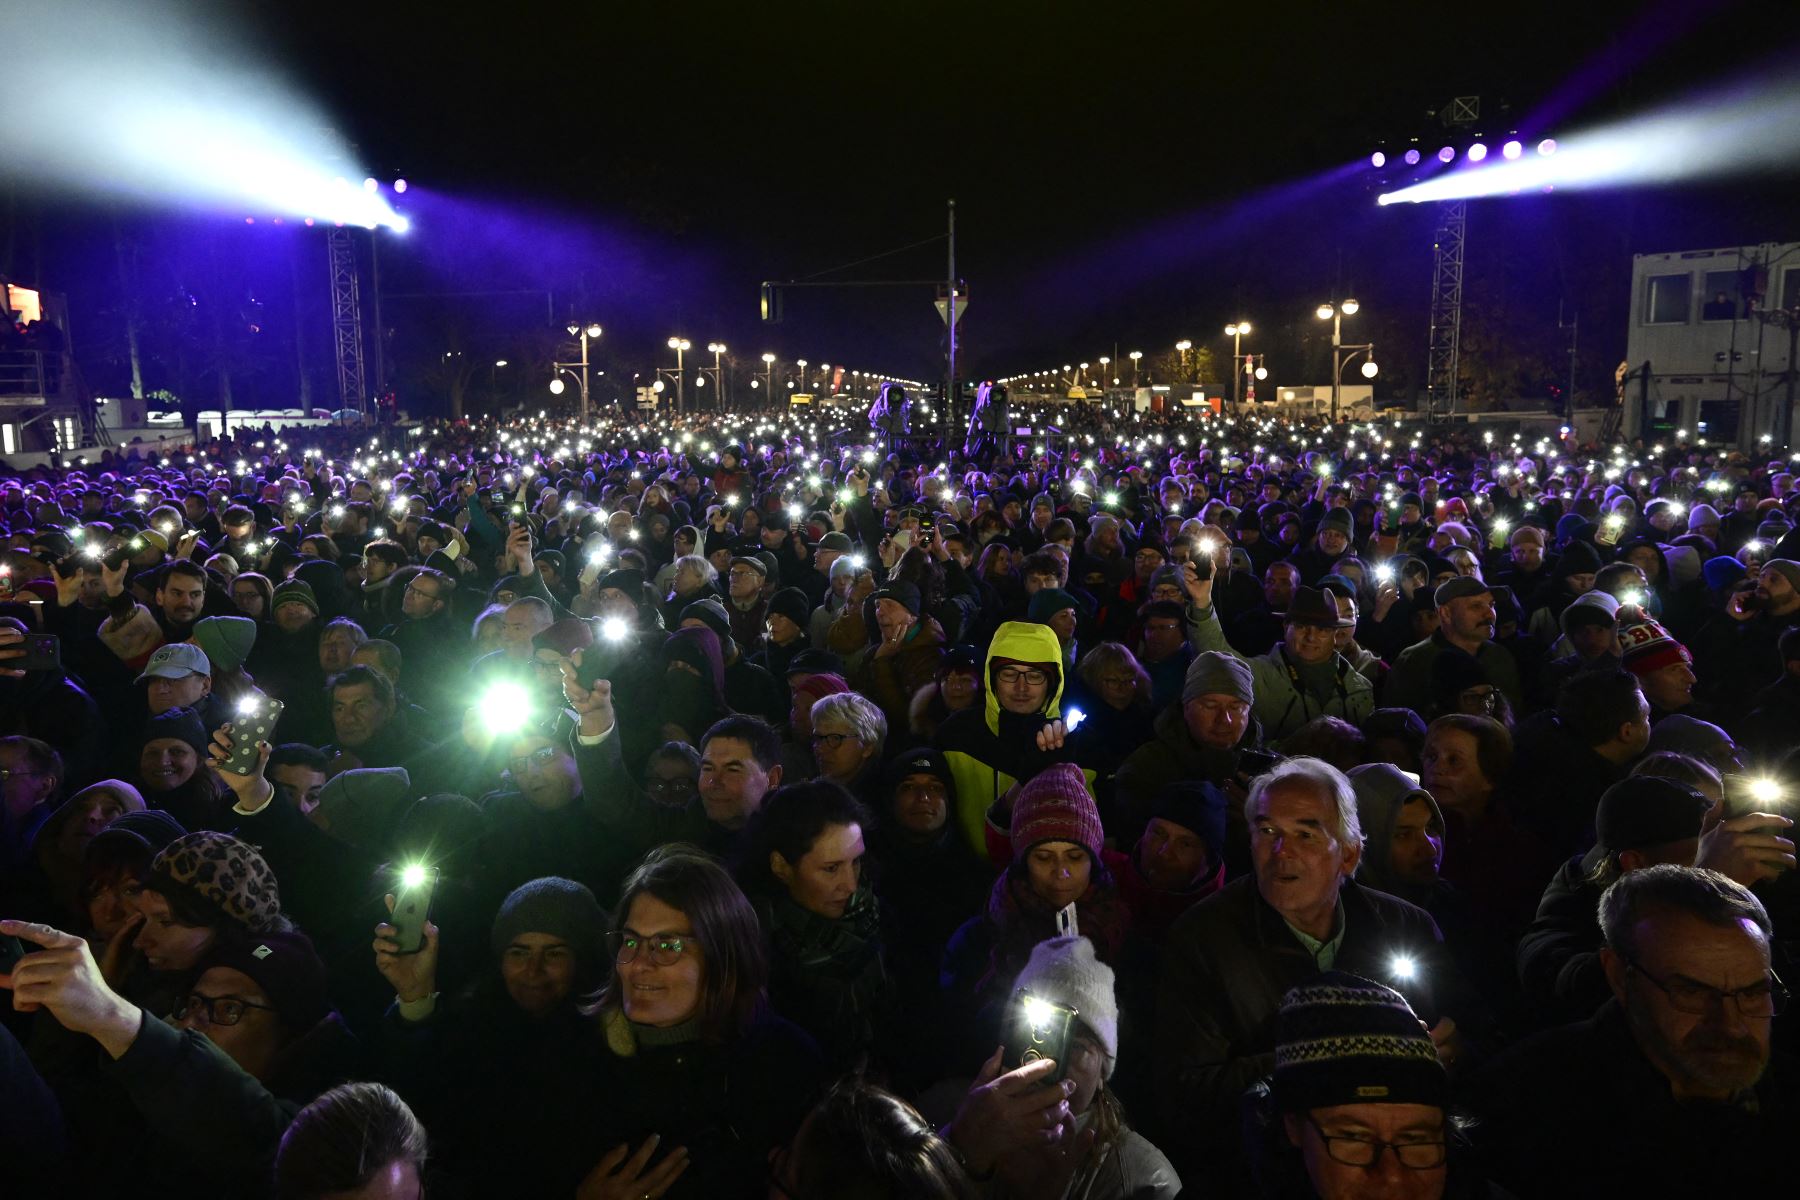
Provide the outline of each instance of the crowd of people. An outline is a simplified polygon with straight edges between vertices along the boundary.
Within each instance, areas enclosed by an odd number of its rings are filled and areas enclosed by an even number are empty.
[[[0,1138],[9,1197],[1017,1197],[1021,1198],[1735,1196],[1776,1185],[1800,1108],[1783,1019],[1800,918],[1789,803],[1800,784],[1800,502],[1791,461],[1679,443],[1598,445],[1466,429],[1112,410],[1104,403],[954,445],[925,436],[711,412],[648,425],[556,418],[280,439],[273,430],[0,480]]]

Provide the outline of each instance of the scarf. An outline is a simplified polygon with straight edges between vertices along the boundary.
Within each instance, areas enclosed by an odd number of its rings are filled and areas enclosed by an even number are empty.
[[[1056,936],[1055,910],[1031,889],[1023,871],[1016,877],[1010,868],[996,879],[985,916],[991,943],[989,967],[977,990],[985,996],[1010,987],[1029,960],[1032,948]],[[1094,861],[1089,889],[1075,902],[1079,934],[1093,942],[1097,959],[1110,965],[1119,957],[1130,918],[1114,881],[1107,877],[1102,863]]]
[[[844,978],[855,978],[879,955],[879,905],[870,886],[865,882],[852,896],[842,918],[826,918],[805,909],[784,894],[769,903],[766,914],[771,943],[776,953],[804,972],[822,972]]]

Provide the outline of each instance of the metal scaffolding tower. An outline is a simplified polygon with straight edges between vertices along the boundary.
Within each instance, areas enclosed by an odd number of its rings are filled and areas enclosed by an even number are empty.
[[[365,413],[367,401],[359,280],[355,247],[351,229],[339,226],[326,230],[332,301],[332,314],[340,409]]]
[[[1454,415],[1458,396],[1460,327],[1462,307],[1467,208],[1467,200],[1439,201],[1434,241],[1427,379],[1427,414],[1434,419]]]

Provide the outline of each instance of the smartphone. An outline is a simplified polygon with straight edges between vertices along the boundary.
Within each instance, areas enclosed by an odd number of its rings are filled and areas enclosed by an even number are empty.
[[[1194,569],[1196,581],[1205,581],[1211,579],[1214,574],[1214,562],[1212,554],[1202,549],[1195,554],[1189,561],[1189,565]]]
[[[4,664],[10,669],[30,671],[61,671],[63,667],[60,655],[60,640],[58,636],[49,634],[27,634],[20,645],[25,654]]]
[[[1268,772],[1282,761],[1281,755],[1268,751],[1246,750],[1240,754],[1238,768],[1239,774],[1247,778],[1254,778]]]
[[[108,570],[117,570],[127,562],[133,552],[128,545],[122,545],[108,552],[102,557],[101,561]]]
[[[1789,799],[1787,788],[1776,779],[1740,774],[1723,775],[1723,817],[1729,819],[1754,813],[1780,812]]]
[[[22,957],[30,952],[21,940],[13,936],[0,936],[0,974],[10,975]]]
[[[424,947],[424,931],[437,878],[437,872],[429,868],[415,866],[403,869],[395,894],[395,905],[389,921],[397,930],[393,939],[398,945],[402,954],[416,953]]]
[[[1010,1071],[1041,1059],[1052,1059],[1056,1065],[1054,1073],[1047,1078],[1046,1082],[1059,1082],[1066,1077],[1068,1051],[1078,1010],[1057,1004],[1032,995],[1020,989],[1009,1007],[1004,1041],[1003,1070]]]
[[[285,707],[284,703],[259,691],[252,691],[239,700],[232,723],[233,750],[223,763],[224,769],[240,775],[249,775],[255,770],[259,754],[257,747],[259,742],[272,741],[272,732]]]

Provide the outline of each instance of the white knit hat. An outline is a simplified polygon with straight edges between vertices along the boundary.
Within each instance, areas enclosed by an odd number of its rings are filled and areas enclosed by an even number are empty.
[[[1104,1078],[1111,1079],[1118,1051],[1118,1012],[1113,969],[1097,960],[1093,944],[1085,937],[1058,937],[1039,943],[1033,950],[1015,985],[1032,996],[1078,1010],[1078,1020],[1097,1038],[1106,1056]]]

